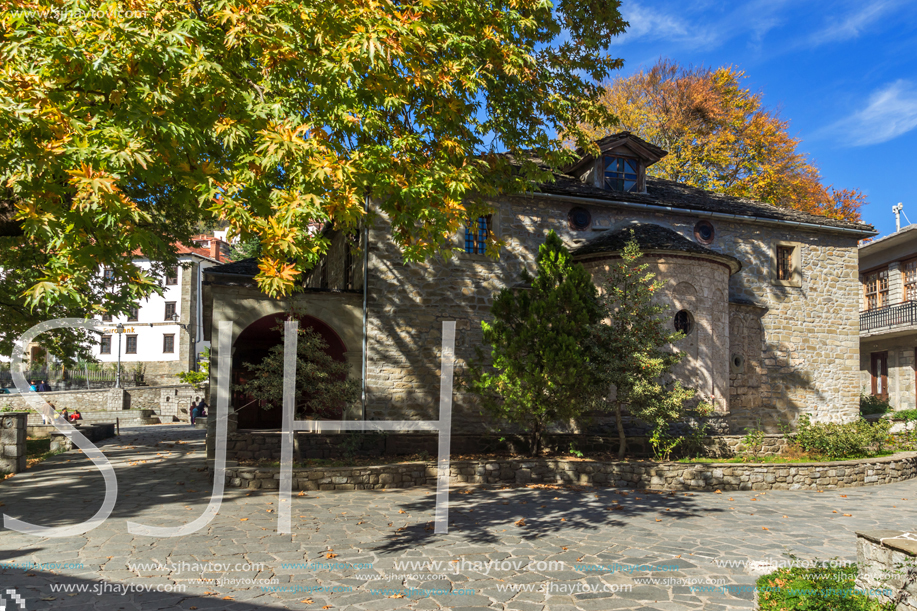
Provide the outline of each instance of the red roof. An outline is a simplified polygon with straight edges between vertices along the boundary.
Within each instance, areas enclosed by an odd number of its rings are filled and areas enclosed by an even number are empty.
[[[221,262],[230,262],[229,255],[231,248],[230,244],[212,235],[202,234],[192,235],[192,245],[176,244],[176,254],[181,255],[194,254],[203,257]],[[140,249],[136,249],[131,253],[136,257],[143,257],[144,255]]]

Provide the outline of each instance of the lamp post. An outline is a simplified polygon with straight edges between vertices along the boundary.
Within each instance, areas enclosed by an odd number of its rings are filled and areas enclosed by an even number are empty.
[[[124,327],[122,323],[119,322],[116,328],[118,339],[118,358],[117,371],[116,388],[121,388],[121,337],[124,331]]]

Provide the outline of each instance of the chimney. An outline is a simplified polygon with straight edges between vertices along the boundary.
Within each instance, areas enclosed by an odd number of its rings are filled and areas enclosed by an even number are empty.
[[[221,262],[221,255],[220,240],[215,238],[210,240],[210,254],[211,258]]]

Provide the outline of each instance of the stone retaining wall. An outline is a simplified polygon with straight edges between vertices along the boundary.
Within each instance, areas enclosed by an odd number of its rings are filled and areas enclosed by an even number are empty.
[[[79,410],[86,419],[87,413],[148,410],[169,420],[190,421],[190,404],[195,396],[204,396],[203,391],[197,391],[190,385],[172,385],[168,386],[140,387],[112,389],[48,392],[40,393],[41,398],[54,405],[58,412],[66,408],[71,412]],[[31,407],[23,396],[18,394],[0,396],[0,407],[8,406],[18,410],[27,410]],[[112,414],[110,420],[117,416]],[[124,419],[131,418],[125,414]]]
[[[355,456],[371,457],[409,455],[425,452],[435,457],[438,449],[437,434],[387,433],[322,434],[302,432],[295,435],[294,460],[311,459],[339,459]],[[227,456],[228,460],[264,460],[277,461],[281,459],[280,431],[244,431],[228,435]],[[452,435],[451,447],[453,455],[472,454],[527,454],[528,439],[515,435]],[[618,441],[616,437],[564,434],[546,435],[545,444],[551,452],[568,454],[572,445],[577,451],[587,453],[617,453]],[[704,454],[711,457],[730,457],[745,449],[742,436],[719,436],[704,438]],[[788,445],[782,435],[765,435],[758,456],[783,455]],[[651,451],[647,437],[628,437],[628,455],[651,456]]]
[[[96,442],[116,436],[115,423],[106,423],[104,424],[97,424],[80,426],[77,430],[91,442]],[[50,446],[51,451],[68,451],[73,448],[73,444],[72,440],[67,434],[59,432],[55,432],[50,435],[51,439]]]
[[[154,416],[153,410],[133,410],[111,411],[99,411],[95,412],[85,411],[81,411],[82,419],[82,424],[87,425],[102,423],[113,423],[117,420],[120,426],[136,426],[154,424],[159,422]],[[40,431],[42,423],[42,419],[40,414],[34,412],[28,414],[28,426],[30,430],[34,429]]]
[[[450,481],[454,483],[499,485],[552,484],[592,485],[662,490],[776,490],[831,489],[886,484],[917,477],[917,453],[909,452],[887,457],[848,461],[786,464],[706,463],[604,462],[587,460],[551,459],[526,460],[522,459],[463,461],[452,461],[450,467]],[[435,462],[416,462],[380,466],[294,469],[292,488],[299,490],[349,490],[435,486],[436,472]],[[255,467],[229,466],[226,472],[226,484],[232,487],[276,489],[279,484],[279,469]]]
[[[917,541],[913,538],[915,534],[894,530],[878,530],[865,532],[857,532],[857,555],[858,573],[856,584],[858,588],[873,590],[891,590],[891,596],[880,594],[875,598],[884,603],[894,600],[896,604],[896,611],[917,611]]]

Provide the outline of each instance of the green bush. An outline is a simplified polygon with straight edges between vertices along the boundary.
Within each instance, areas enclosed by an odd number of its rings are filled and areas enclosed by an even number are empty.
[[[798,568],[783,568],[759,578],[756,583],[760,611],[804,610],[809,611],[894,611],[894,603],[881,603],[875,599],[854,591],[857,569],[855,565],[840,567]]]
[[[883,399],[869,394],[861,393],[860,398],[860,412],[862,415],[883,414],[890,411],[892,409],[887,399]]]
[[[788,440],[808,452],[814,452],[832,458],[840,459],[865,457],[882,450],[883,445],[888,441],[891,422],[883,419],[873,423],[860,419],[855,422],[841,424],[833,423],[811,422],[808,415],[802,415],[795,434]]]
[[[903,420],[908,421],[917,420],[917,409],[912,409],[908,410],[903,410],[891,412],[888,415],[889,418],[897,420]]]

